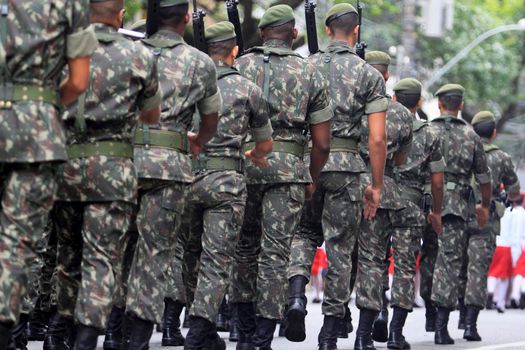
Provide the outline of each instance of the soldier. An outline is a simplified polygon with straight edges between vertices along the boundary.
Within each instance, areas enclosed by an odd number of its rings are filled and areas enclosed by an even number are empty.
[[[441,114],[439,118],[432,120],[431,125],[435,132],[441,135],[440,144],[446,164],[445,177],[445,192],[442,216],[443,233],[438,236],[439,248],[433,275],[432,292],[431,300],[437,308],[435,324],[435,344],[454,344],[454,340],[450,337],[447,328],[450,311],[455,309],[458,299],[459,276],[461,271],[462,259],[467,242],[467,225],[470,213],[477,211],[478,223],[481,229],[486,225],[489,215],[491,193],[490,176],[486,158],[481,140],[467,123],[457,117],[463,106],[464,87],[457,84],[447,84],[440,88],[436,93]],[[481,197],[481,205],[475,206],[471,180],[473,175],[480,185]]]
[[[105,329],[112,304],[122,261],[122,252],[120,246],[128,229],[137,193],[137,178],[133,160],[133,130],[138,120],[143,123],[152,124],[158,122],[160,98],[156,65],[154,57],[147,49],[122,37],[117,31],[121,25],[124,14],[123,0],[91,0],[91,21],[94,25],[99,45],[93,56],[89,89],[64,114],[68,145],[67,149],[69,160],[60,170],[58,181],[59,192],[54,211],[59,244],[58,263],[58,312],[71,323],[73,317],[77,325],[74,349],[95,349],[100,331]]]
[[[287,338],[292,341],[303,341],[306,335],[304,321],[306,310],[305,286],[308,281],[316,249],[325,241],[329,265],[325,281],[325,291],[323,305],[324,323],[319,338],[319,349],[335,349],[339,325],[345,317],[350,318],[345,304],[350,299],[351,257],[358,234],[362,210],[362,193],[359,174],[366,171],[366,167],[359,153],[359,144],[361,137],[361,124],[366,114],[370,122],[369,134],[373,179],[368,184],[365,201],[372,199],[369,206],[379,206],[379,195],[382,185],[382,177],[386,152],[385,113],[388,105],[384,80],[378,72],[357,56],[354,49],[358,30],[358,13],[351,4],[338,4],[329,10],[325,22],[331,42],[325,51],[310,57],[310,63],[321,68],[329,85],[329,96],[334,117],[331,129],[331,149],[329,159],[323,170],[312,200],[305,208],[302,219],[292,244],[292,259],[289,271],[290,282],[286,333]]]
[[[29,264],[35,257],[35,246],[42,238],[49,212],[52,208],[56,187],[55,173],[58,162],[67,160],[65,145],[65,137],[59,115],[59,106],[71,104],[88,86],[90,56],[96,46],[96,40],[89,22],[86,0],[72,2],[63,0],[53,2],[46,0],[41,1],[3,0],[0,18],[0,57],[1,77],[0,110],[1,120],[0,183],[2,198],[0,216],[2,226],[0,233],[0,349],[4,350],[10,338],[11,327],[18,322],[21,303],[27,291]],[[60,73],[67,64],[70,75],[60,83]]]
[[[214,328],[219,309],[229,286],[233,258],[242,223],[246,198],[246,181],[244,173],[243,147],[249,132],[251,136],[249,145],[251,149],[244,154],[255,165],[263,168],[269,166],[265,156],[272,151],[272,129],[268,117],[268,108],[261,89],[246,78],[241,76],[232,66],[239,49],[237,45],[234,27],[230,22],[220,22],[206,29],[206,39],[209,54],[217,66],[219,88],[223,100],[217,134],[204,148],[202,152],[194,162],[193,169],[195,177],[192,187],[192,194],[189,211],[190,217],[190,241],[196,240],[202,243],[198,275],[194,298],[190,312],[190,328],[186,340],[185,349],[225,349],[225,345]],[[210,337],[216,339],[209,344]]]
[[[393,313],[387,346],[391,349],[410,349],[410,344],[406,342],[402,332],[408,313],[412,311],[415,296],[414,281],[416,270],[416,261],[420,248],[427,215],[435,233],[441,233],[441,212],[443,197],[443,181],[445,165],[440,149],[439,136],[434,133],[427,123],[415,118],[417,110],[422,104],[421,92],[422,86],[420,82],[412,78],[407,78],[399,81],[394,87],[395,94],[393,100],[408,108],[414,117],[413,130],[413,142],[407,154],[407,162],[398,168],[395,178],[398,182],[401,198],[404,203],[405,208],[393,214],[394,230],[392,236],[392,245],[394,252],[394,272],[391,290],[391,303],[393,307]],[[431,183],[432,199],[424,193],[424,188],[427,183]],[[432,204],[432,211],[428,209]]]
[[[287,284],[286,273],[288,266],[292,238],[300,218],[305,198],[310,199],[321,170],[328,158],[330,145],[330,121],[332,114],[326,93],[325,79],[316,67],[291,50],[292,43],[297,35],[292,7],[285,5],[276,5],[266,11],[259,24],[263,46],[253,48],[250,52],[237,60],[236,65],[242,75],[263,88],[264,97],[269,103],[269,114],[274,132],[273,152],[268,158],[269,167],[259,168],[247,163],[248,195],[243,225],[235,256],[232,300],[238,304],[240,339],[236,349],[270,349],[277,321],[282,318]],[[311,135],[312,142],[309,173],[303,159],[309,131]],[[258,309],[253,309],[256,300]]]
[[[215,65],[208,56],[185,43],[182,36],[189,21],[188,0],[160,0],[160,8],[158,16],[158,31],[143,41],[157,57],[159,71],[163,72],[160,81],[160,89],[162,93],[161,118],[159,124],[153,127],[139,126],[135,135],[135,161],[139,174],[139,196],[140,206],[136,220],[139,236],[129,277],[126,307],[130,336],[128,347],[134,350],[146,349],[152,334],[154,323],[161,323],[163,311],[162,305],[167,292],[167,279],[170,275],[168,266],[173,257],[189,187],[193,179],[189,151],[194,156],[198,155],[204,145],[215,134],[220,104]],[[196,108],[200,114],[201,122],[198,134],[189,133]]]
[[[481,139],[486,154],[488,166],[491,172],[492,199],[489,224],[484,229],[469,229],[468,234],[468,241],[463,258],[463,266],[461,276],[461,286],[460,295],[464,301],[465,309],[465,330],[463,338],[470,341],[482,341],[477,331],[477,320],[479,311],[485,307],[487,296],[487,275],[496,245],[496,237],[499,233],[499,221],[505,209],[504,205],[500,202],[502,189],[499,185],[503,183],[505,190],[508,194],[508,198],[512,201],[520,198],[520,187],[519,180],[515,172],[510,156],[492,143],[496,136],[496,120],[494,114],[489,111],[482,111],[475,115],[471,123],[476,133]]]

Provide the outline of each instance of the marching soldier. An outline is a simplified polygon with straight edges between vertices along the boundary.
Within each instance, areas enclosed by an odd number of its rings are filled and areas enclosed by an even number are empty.
[[[332,112],[327,98],[325,80],[321,73],[312,63],[305,60],[291,50],[292,42],[297,36],[293,9],[286,5],[276,5],[266,11],[259,24],[263,46],[254,48],[250,52],[237,60],[236,65],[241,74],[262,88],[264,97],[269,103],[269,114],[273,129],[273,151],[268,158],[269,167],[259,168],[247,163],[248,196],[242,229],[235,256],[232,300],[238,304],[240,338],[236,349],[270,349],[277,321],[282,318],[287,285],[286,272],[288,265],[292,238],[300,219],[305,198],[310,199],[321,171],[328,158],[330,145],[330,123]],[[309,171],[303,160],[308,142],[308,130],[311,135],[312,145]],[[258,307],[254,311],[254,301]]]
[[[97,44],[88,16],[88,1],[40,1],[2,0],[1,4],[0,25],[0,120],[0,164],[1,210],[0,251],[0,350],[6,349],[10,336],[11,329],[19,320],[21,303],[27,291],[27,283],[30,266],[27,264],[35,258],[35,245],[42,240],[49,213],[52,208],[56,189],[55,175],[58,162],[67,160],[65,145],[65,137],[59,114],[59,105],[69,105],[87,88],[90,57]],[[61,71],[67,65],[70,73],[64,81],[60,82]]]

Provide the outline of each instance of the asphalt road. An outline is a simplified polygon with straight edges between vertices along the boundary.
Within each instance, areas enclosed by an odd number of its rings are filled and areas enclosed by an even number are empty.
[[[404,334],[414,350],[441,349],[455,349],[490,350],[506,349],[513,350],[525,350],[525,311],[515,310],[508,310],[503,314],[499,314],[495,311],[481,311],[479,319],[479,331],[483,338],[483,342],[467,342],[462,339],[462,331],[457,330],[458,312],[452,313],[449,328],[452,337],[456,340],[456,344],[452,346],[436,346],[433,342],[433,333],[425,333],[424,328],[424,309],[416,309],[409,316],[407,320]],[[307,319],[307,340],[302,343],[292,343],[283,338],[276,338],[272,346],[273,350],[315,350],[317,346],[317,334],[322,324],[321,308],[319,304],[310,304]],[[352,350],[355,337],[353,332],[348,339],[340,339],[337,346],[341,350]],[[150,350],[167,349],[160,346],[161,334],[155,333],[150,346]],[[29,350],[42,350],[42,343],[32,342],[29,346]],[[352,305],[352,312],[354,320],[354,328],[357,328],[358,310]],[[386,343],[375,343],[377,349],[386,349]],[[228,349],[235,349],[235,343],[228,343]],[[99,337],[100,350],[103,338]],[[221,332],[222,336],[227,338],[228,334]],[[172,348],[178,350],[183,348]]]

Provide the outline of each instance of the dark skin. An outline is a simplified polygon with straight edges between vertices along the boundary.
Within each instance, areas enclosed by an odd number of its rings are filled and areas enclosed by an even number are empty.
[[[490,210],[490,203],[492,195],[491,182],[484,184],[480,184],[481,200],[481,204],[476,206],[476,211],[478,224],[480,229],[483,229],[486,225],[488,223]],[[438,100],[439,111],[440,109],[441,114],[448,114],[457,117],[464,106],[464,102],[461,103],[459,109],[455,110],[450,110],[446,109],[442,102]]]

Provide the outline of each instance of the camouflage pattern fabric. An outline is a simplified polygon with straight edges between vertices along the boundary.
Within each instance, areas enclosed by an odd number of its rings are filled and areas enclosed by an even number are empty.
[[[186,291],[183,276],[183,270],[185,246],[187,238],[187,232],[189,229],[189,215],[185,212],[182,218],[181,228],[177,236],[177,240],[174,251],[172,254],[173,258],[169,267],[168,270],[169,277],[167,281],[167,288],[165,297],[175,301],[178,301],[182,304],[186,304]]]
[[[116,291],[114,295],[113,305],[118,308],[125,309],[126,305],[126,300],[128,288],[128,284],[130,272],[138,239],[138,232],[132,223],[136,223],[136,210],[131,219],[131,227],[124,238],[122,247],[123,255],[122,266],[118,269],[116,269],[117,273],[116,280],[117,282]]]
[[[140,196],[140,209],[137,215],[137,226],[139,235],[128,281],[126,308],[126,313],[132,313],[144,320],[159,324],[162,320],[163,310],[163,301],[166,295],[167,279],[170,276],[167,271],[168,262],[171,261],[176,241],[176,234],[180,229],[181,216],[183,212],[188,191],[188,184],[163,181],[164,185],[160,185],[158,180],[143,181]]]
[[[438,251],[438,237],[430,225],[425,225],[423,232],[422,243],[420,255],[420,294],[427,304],[431,302],[432,284],[433,277]]]
[[[105,329],[112,305],[118,282],[119,272],[115,267],[122,264],[123,245],[126,233],[129,227],[133,207],[131,203],[114,201],[114,202],[85,203],[79,202],[57,202],[54,209],[54,217],[60,225],[56,226],[58,237],[58,259],[57,276],[58,312],[62,315],[70,318],[74,317],[77,323],[101,329]]]
[[[466,248],[468,220],[475,210],[475,203],[473,191],[469,183],[473,175],[479,184],[491,183],[490,175],[486,157],[481,140],[471,127],[461,120],[450,115],[444,115],[431,121],[431,127],[441,136],[440,143],[446,163],[445,180],[445,192],[443,209],[443,233],[438,238],[439,246],[433,278],[432,293],[431,299],[438,306],[453,310],[457,304],[458,296],[459,279],[462,263],[462,258]]]

